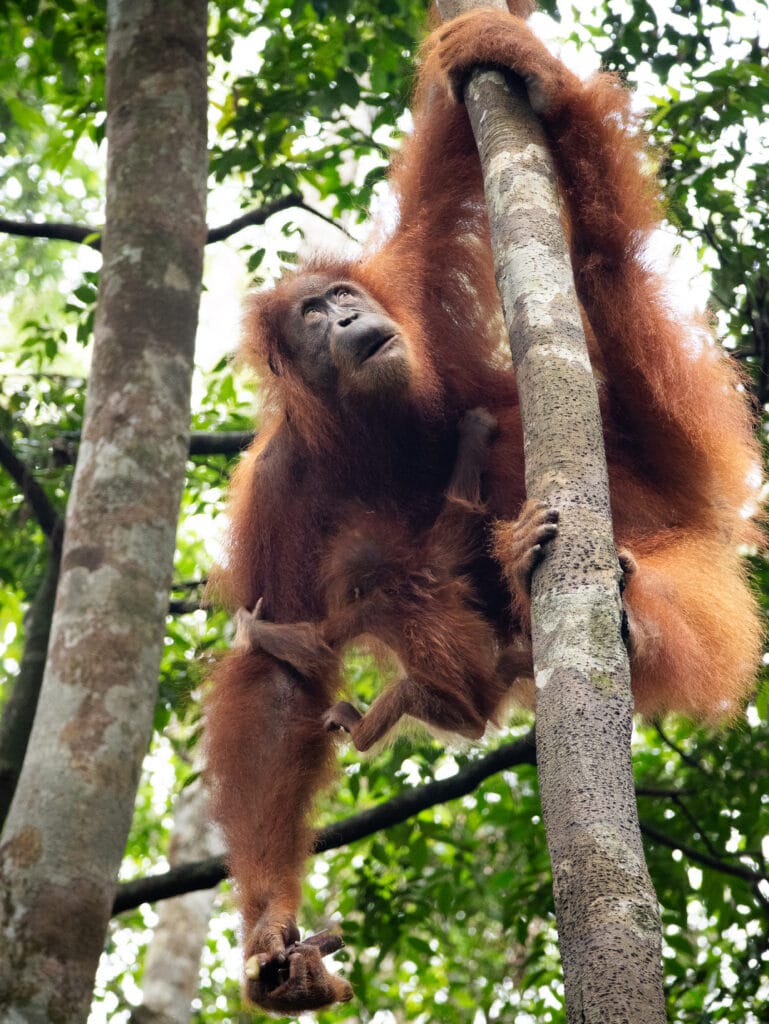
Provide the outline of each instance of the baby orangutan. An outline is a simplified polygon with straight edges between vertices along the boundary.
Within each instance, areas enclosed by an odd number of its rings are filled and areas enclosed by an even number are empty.
[[[501,652],[493,626],[477,611],[472,584],[464,571],[478,549],[485,523],[480,498],[481,477],[488,445],[497,424],[483,408],[466,412],[460,424],[457,458],[441,512],[423,538],[415,537],[401,522],[359,509],[351,511],[331,546],[323,573],[327,613],[323,622],[280,624],[263,620],[260,600],[253,611],[238,611],[236,645],[253,650],[258,649],[287,664],[309,680],[325,679],[327,692],[339,687],[341,653],[348,643],[362,636],[370,636],[394,652],[406,673],[385,689],[364,716],[346,700],[333,705],[323,717],[326,730],[347,730],[357,750],[366,751],[389,734],[405,714],[434,729],[474,739],[481,738],[489,721],[497,724],[500,710],[514,680],[532,676],[531,646],[506,646]],[[516,565],[510,572],[525,591],[544,544],[556,535],[557,512],[527,501],[517,522],[509,525]]]

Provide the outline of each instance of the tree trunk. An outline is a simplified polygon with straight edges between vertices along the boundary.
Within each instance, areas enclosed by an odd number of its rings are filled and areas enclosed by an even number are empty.
[[[9,1024],[73,1024],[85,1021],[132,812],[140,766],[149,742],[171,575],[176,521],[187,453],[190,385],[205,235],[206,137],[206,5],[204,0],[110,0],[108,17],[107,94],[109,152],[104,257],[83,436],[67,514],[59,587],[39,708],[0,849],[0,1017]]]
[[[24,648],[19,671],[4,707],[0,721],[0,835],[7,816],[23,763],[37,707],[43,677],[58,579],[60,554],[58,543],[49,547],[47,564],[39,586],[29,606],[24,625]]]
[[[525,441],[527,494],[560,509],[559,537],[535,575],[532,591],[532,633],[537,694],[537,750],[541,799],[553,870],[554,893],[565,984],[568,1021],[572,1024],[661,1024],[666,1020],[661,973],[661,927],[656,896],[645,864],[634,796],[630,747],[633,708],[628,660],[621,638],[620,574],[614,547],[601,419],[560,216],[555,174],[539,125],[521,88],[511,90],[496,72],[475,72],[466,88],[465,99],[482,162],[497,278],[507,324],[521,404]],[[443,19],[478,5],[464,0],[438,0]],[[536,249],[536,274],[532,272],[532,249]],[[506,6],[487,0],[485,6]]]
[[[133,1011],[130,1024],[190,1024],[191,1004],[198,991],[201,954],[208,932],[210,915],[217,895],[216,888],[189,893],[163,902],[158,912],[158,920],[147,954],[142,981],[142,1004]],[[210,819],[208,794],[200,778],[179,794],[174,810],[174,823],[169,860],[170,867],[224,854],[224,843]]]

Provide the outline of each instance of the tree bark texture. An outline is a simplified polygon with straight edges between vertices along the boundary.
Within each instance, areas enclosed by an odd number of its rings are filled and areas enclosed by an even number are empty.
[[[532,588],[532,634],[537,695],[537,752],[541,800],[552,864],[555,901],[569,1024],[661,1024],[666,1020],[661,974],[661,928],[658,904],[645,862],[634,795],[630,749],[633,707],[628,659],[621,637],[620,573],[613,538],[601,418],[561,220],[555,174],[540,125],[530,109],[523,86],[510,88],[496,71],[474,72],[464,96],[481,158],[497,278],[509,335],[522,412],[528,495],[560,509],[559,535],[535,575]],[[461,0],[439,0],[442,17],[451,17],[478,5]]]
[[[208,934],[210,917],[217,894],[215,888],[189,893],[164,902],[158,913],[158,920],[147,953],[142,981],[142,1004],[132,1012],[130,1024],[189,1024],[192,1012],[192,1002],[198,992],[201,955]],[[178,795],[174,811],[174,824],[168,860],[171,867],[205,858],[224,855],[224,844],[210,817],[208,794],[200,777]]]
[[[206,138],[206,5],[204,0],[110,0],[108,12],[107,79],[108,140],[107,221],[103,241],[104,257],[82,443],[67,514],[59,585],[39,708],[0,850],[0,1016],[5,1024],[73,1024],[85,1021],[132,812],[141,763],[150,737],[188,438],[190,385],[205,236]]]

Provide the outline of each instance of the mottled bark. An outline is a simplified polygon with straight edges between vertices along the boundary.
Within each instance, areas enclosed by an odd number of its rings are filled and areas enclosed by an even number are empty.
[[[660,957],[661,929],[657,901],[645,863],[634,797],[630,748],[632,705],[628,659],[621,637],[620,575],[613,541],[607,474],[598,401],[579,314],[568,251],[563,234],[553,168],[539,124],[530,109],[523,88],[510,89],[495,72],[475,72],[464,94],[482,162],[497,276],[519,389],[525,438],[527,494],[560,509],[559,537],[535,575],[532,592],[532,625],[537,701],[537,749],[541,798],[553,869],[554,891],[569,1023],[661,1024],[665,1019]],[[443,16],[453,16],[478,4],[453,1],[439,4]]]
[[[188,1024],[191,1016],[191,1004],[198,990],[201,953],[207,936],[210,917],[217,891],[210,889],[189,893],[164,902],[159,911],[158,921],[147,954],[142,982],[142,1004],[131,1014],[131,1024]],[[207,791],[199,778],[180,794],[176,802],[169,860],[171,867],[209,857],[220,856],[224,853],[223,841],[210,820]]]
[[[0,851],[0,1018],[10,1024],[73,1024],[87,1019],[93,981],[114,896],[116,877],[130,823],[141,762],[149,741],[172,567],[176,521],[188,442],[189,394],[205,236],[206,134],[206,4],[201,0],[111,0],[108,13],[107,92],[108,126],[107,221],[103,239],[104,260],[97,311],[94,353],[81,447],[67,514],[59,586],[39,707]]]

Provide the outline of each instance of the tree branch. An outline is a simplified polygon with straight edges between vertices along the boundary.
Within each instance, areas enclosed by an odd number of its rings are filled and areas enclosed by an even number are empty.
[[[26,465],[15,453],[9,441],[0,434],[0,464],[18,487],[50,543],[55,546],[60,543],[63,524],[60,516],[40,484]]]
[[[207,233],[206,245],[224,240],[248,227],[262,225],[273,215],[289,208],[298,208],[310,213],[341,231],[351,239],[356,240],[342,225],[305,202],[298,193],[292,193],[250,211],[221,226],[209,229]],[[101,236],[103,228],[99,227],[59,222],[26,222],[0,218],[0,232],[15,236],[68,241],[86,245],[97,251],[101,251]]]
[[[43,238],[50,240],[64,240],[86,245],[98,251],[101,247],[101,228],[82,226],[70,223],[48,222],[39,223],[33,222],[24,222],[0,218],[0,232],[11,235],[24,237]]]
[[[202,431],[192,431],[189,440],[189,457],[217,455],[237,455],[246,448],[255,439],[256,431],[224,431],[220,432]],[[51,444],[59,465],[74,465],[77,457],[77,447],[80,441],[80,432],[70,431],[53,440]]]
[[[184,615],[193,613],[199,610],[207,610],[211,607],[208,602],[201,600],[192,600],[170,599],[167,612],[170,615]]]
[[[206,245],[223,240],[250,226],[259,226],[265,223],[269,217],[288,208],[303,206],[302,197],[295,193],[289,195],[273,201],[262,207],[249,211],[228,223],[216,228],[208,229]]]
[[[763,881],[769,881],[766,874],[743,866],[729,864],[719,857],[704,853],[667,835],[649,823],[641,821],[641,831],[648,838],[672,850],[679,850],[687,859],[713,869],[721,873],[736,877],[750,883],[757,883]]]
[[[197,592],[197,596],[190,596],[182,598],[173,598],[169,599],[168,614],[173,615],[180,615],[192,613],[199,610],[210,610],[212,606],[203,596],[208,582],[207,578],[204,577],[198,580],[193,580],[174,583],[172,587],[172,592],[186,592],[189,596]]]
[[[452,777],[406,790],[390,800],[318,830],[314,847],[315,854],[336,849],[401,823],[427,809],[471,793],[485,780],[496,773],[524,764],[536,765],[535,733],[533,729],[519,740],[504,745],[465,767]],[[152,902],[215,886],[228,876],[223,857],[211,857],[202,860],[177,866],[162,874],[134,879],[119,885],[113,905],[113,915],[133,909],[145,902]],[[767,880],[766,874],[741,866],[730,865],[719,857],[703,853],[668,836],[650,824],[641,822],[641,830],[647,838],[671,849],[676,849],[693,862],[753,884]],[[641,789],[639,795],[678,795],[672,791],[645,791]]]
[[[699,835],[702,842],[711,856],[720,860],[720,854],[718,850],[710,840],[705,829],[697,820],[695,816],[680,795],[672,797],[672,801],[677,807],[688,822],[692,829],[695,837]]]
[[[659,722],[655,722],[655,729],[663,743],[667,746],[680,757],[682,761],[706,776],[710,774],[709,770],[701,763],[687,753],[663,732],[662,728]]]
[[[341,232],[347,237],[354,242],[358,241],[342,224],[303,201],[297,204],[298,208],[302,209],[320,219]]]
[[[219,455],[217,454],[232,455],[239,453],[251,443],[256,435],[254,431],[231,431],[217,432],[195,431],[190,434],[189,449],[190,456]]]
[[[524,764],[534,765],[536,761],[534,730],[520,740],[501,746],[477,761],[466,766],[454,776],[407,790],[390,800],[319,830],[316,835],[315,853],[338,848],[405,821],[424,810],[470,793],[487,778],[500,771]],[[113,915],[134,908],[143,903],[172,897],[218,884],[227,874],[222,857],[209,859],[176,867],[163,874],[132,880],[119,886],[113,905]]]
[[[637,797],[665,798],[676,800],[680,797],[694,795],[695,790],[690,789],[663,788],[643,786],[637,786],[635,791]]]

